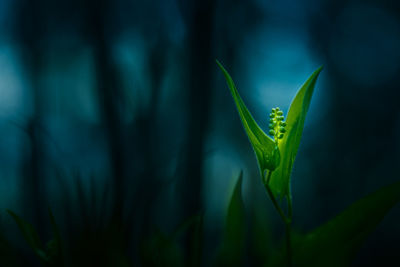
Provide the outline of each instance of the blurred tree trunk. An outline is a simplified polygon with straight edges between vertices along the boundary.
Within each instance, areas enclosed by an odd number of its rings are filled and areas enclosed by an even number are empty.
[[[161,137],[157,133],[155,124],[160,97],[161,85],[164,72],[168,41],[161,28],[161,32],[156,34],[159,35],[155,44],[152,48],[148,57],[149,59],[150,71],[149,75],[150,79],[150,103],[148,107],[138,113],[135,119],[134,136],[136,141],[135,158],[142,157],[144,165],[142,172],[136,174],[140,179],[139,184],[136,189],[135,194],[135,203],[139,203],[142,205],[139,209],[142,216],[140,230],[142,237],[146,236],[149,232],[150,228],[153,224],[152,219],[157,198],[162,190],[165,190],[165,182],[160,179],[157,172],[158,168],[163,161],[159,156],[162,145],[159,141]]]
[[[183,173],[178,184],[178,188],[180,196],[179,200],[182,210],[181,218],[184,219],[199,213],[202,209],[203,166],[204,158],[205,141],[209,119],[209,113],[211,102],[211,93],[215,60],[213,56],[213,27],[215,2],[211,0],[193,1],[191,7],[186,1],[181,1],[182,13],[188,15],[184,18],[187,26],[189,52],[188,61],[189,66],[188,69],[188,125],[186,139],[183,153],[184,157],[183,169]],[[190,259],[190,248],[187,252],[188,259]],[[190,236],[186,244],[189,248],[190,240]]]
[[[29,154],[25,159],[23,163],[23,196],[24,213],[31,217],[40,234],[44,233],[45,226],[44,211],[47,210],[45,200],[46,193],[44,175],[44,163],[45,159],[44,148],[41,132],[42,123],[44,112],[44,93],[42,89],[41,78],[43,74],[43,43],[46,39],[45,28],[45,21],[46,15],[44,11],[45,1],[21,0],[18,7],[19,13],[17,17],[16,29],[17,39],[22,43],[22,57],[26,65],[32,91],[33,101],[33,108],[32,115],[27,124],[26,129],[30,143]]]
[[[120,86],[117,71],[111,56],[111,37],[106,30],[110,16],[110,10],[112,1],[104,0],[87,0],[86,5],[87,31],[94,53],[96,84],[102,118],[105,125],[110,154],[114,202],[113,215],[113,219],[120,222],[122,218],[122,214],[124,206],[124,188],[126,177],[126,168],[123,131],[119,109],[119,102],[121,98]]]
[[[214,6],[214,2],[209,0],[204,1],[194,1],[192,9],[192,14],[185,19],[188,26],[189,65],[188,72],[189,81],[188,82],[188,127],[184,152],[184,172],[180,184],[181,201],[183,218],[193,215],[201,210],[201,196],[205,139],[209,118],[209,112],[211,100],[211,89],[213,76],[212,68],[214,64],[212,49],[213,16]]]

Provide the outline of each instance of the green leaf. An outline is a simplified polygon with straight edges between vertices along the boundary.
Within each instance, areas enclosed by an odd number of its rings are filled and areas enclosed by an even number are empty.
[[[24,238],[29,245],[34,251],[37,256],[42,260],[42,263],[48,263],[49,260],[45,252],[44,253],[43,245],[36,231],[32,225],[22,219],[13,212],[11,210],[7,210],[8,213],[12,216],[21,232]]]
[[[53,237],[53,239],[49,241],[47,246],[48,248],[47,253],[48,257],[52,262],[52,264],[59,266],[63,266],[63,258],[62,243],[61,236],[58,225],[57,225],[54,217],[52,213],[50,207],[48,210],[52,229]]]
[[[202,249],[203,243],[202,244],[203,230],[203,214],[190,217],[180,224],[174,232],[170,235],[169,240],[176,240],[185,232],[187,232],[189,243],[186,248],[187,259],[186,266],[195,266],[193,267],[201,266]]]
[[[400,181],[389,186],[384,187],[373,193],[355,202],[337,216],[298,240],[294,247],[294,258],[299,266],[306,266],[310,267],[315,266],[348,266],[368,236],[376,227],[392,207],[400,201]]]
[[[308,79],[298,91],[290,106],[286,119],[287,126],[286,127],[287,132],[279,143],[279,149],[281,153],[281,162],[277,169],[272,174],[269,185],[275,197],[280,196],[281,198],[286,197],[290,198],[290,177],[293,164],[299,147],[304,125],[305,120],[317,79],[323,67],[319,67]]]
[[[242,198],[242,181],[243,173],[241,172],[234,189],[230,202],[228,209],[226,220],[225,230],[223,238],[222,243],[217,260],[217,266],[241,266],[243,259],[245,243],[245,213],[244,206]]]
[[[32,225],[22,219],[13,212],[11,210],[7,210],[7,211],[13,218],[17,224],[18,227],[23,235],[24,238],[31,248],[35,250],[38,249],[43,249],[43,246],[41,241],[36,231]]]
[[[257,158],[261,173],[262,178],[265,170],[274,170],[279,163],[280,159],[280,154],[278,149],[273,140],[267,135],[263,131],[258,125],[255,121],[251,114],[248,110],[239,94],[233,81],[229,74],[221,64],[218,60],[216,62],[222,71],[225,77],[226,81],[236,105],[238,112],[242,122],[243,126],[255,153]]]

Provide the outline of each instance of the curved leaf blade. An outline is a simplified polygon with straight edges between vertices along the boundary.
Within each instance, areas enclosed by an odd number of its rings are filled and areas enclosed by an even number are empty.
[[[64,266],[63,253],[61,234],[58,226],[55,220],[55,218],[50,208],[48,208],[48,209],[51,225],[52,230],[53,238],[48,244],[54,244],[54,247],[50,246],[52,249],[46,252],[51,260],[58,266]]]
[[[20,218],[20,217],[10,210],[6,210],[13,218],[21,232],[24,238],[31,248],[36,251],[37,250],[43,250],[43,246],[38,234],[32,225]]]
[[[295,254],[294,256],[299,266],[348,266],[354,258],[357,252],[370,233],[374,230],[391,208],[400,201],[400,181],[393,184],[382,188],[355,202],[336,217],[306,235],[297,242],[294,250]]]
[[[268,136],[264,132],[259,126],[256,122],[244,103],[238,92],[234,83],[230,75],[218,60],[216,62],[223,73],[237,108],[243,126],[251,144],[256,155],[259,165],[262,176],[266,169],[273,170],[279,162],[280,159],[279,152],[273,140]]]
[[[43,245],[41,241],[37,232],[31,224],[20,218],[20,217],[10,210],[6,210],[13,218],[21,232],[24,238],[29,245],[33,250],[36,255],[37,255],[39,259],[44,265],[49,263],[49,259],[44,250]]]
[[[275,197],[280,196],[281,198],[286,197],[290,197],[290,177],[292,168],[300,143],[305,121],[317,79],[322,70],[322,66],[315,71],[311,75],[298,91],[295,97],[292,101],[286,119],[287,126],[286,127],[287,132],[278,144],[281,155],[281,162],[277,169],[272,174],[269,185]]]
[[[217,259],[216,266],[242,266],[243,257],[244,253],[245,241],[245,213],[243,201],[242,196],[242,181],[243,173],[241,172],[239,177],[236,183],[234,190],[232,194],[227,213],[226,217],[226,221],[224,234],[221,247]]]

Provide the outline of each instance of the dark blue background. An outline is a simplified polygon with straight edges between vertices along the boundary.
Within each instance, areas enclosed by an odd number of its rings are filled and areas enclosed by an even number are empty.
[[[208,251],[212,251],[220,234],[230,193],[240,169],[244,171],[244,190],[245,206],[250,208],[260,202],[265,209],[276,240],[281,236],[280,222],[264,192],[259,178],[255,157],[248,142],[223,77],[214,61],[218,58],[231,74],[245,102],[261,126],[266,130],[269,109],[278,106],[286,112],[291,100],[299,87],[318,66],[324,65],[307,118],[302,141],[293,174],[294,224],[299,230],[306,231],[329,219],[352,202],[379,187],[398,180],[400,168],[399,76],[400,72],[400,4],[396,1],[249,0],[155,1],[102,0],[94,1],[0,0],[0,205],[3,228],[17,229],[3,211],[8,207],[43,228],[47,225],[46,206],[50,205],[63,226],[67,225],[66,203],[80,207],[75,187],[77,179],[88,197],[92,191],[99,200],[104,189],[108,189],[111,201],[104,205],[97,202],[100,215],[106,217],[116,213],[135,217],[133,240],[136,233],[149,231],[150,225],[157,225],[167,233],[185,218],[203,210],[205,215],[205,243]],[[391,211],[368,241],[356,261],[359,266],[373,265],[383,259],[396,259],[400,234],[398,223],[400,211],[398,207]],[[9,234],[11,239],[18,241],[17,234]],[[213,257],[205,252],[206,261]]]

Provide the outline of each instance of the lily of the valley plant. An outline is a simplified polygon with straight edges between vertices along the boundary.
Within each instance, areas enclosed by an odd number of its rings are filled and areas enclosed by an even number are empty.
[[[263,183],[275,207],[285,224],[286,228],[286,246],[289,265],[291,265],[291,242],[292,200],[290,188],[290,176],[292,168],[299,146],[306,116],[318,76],[322,70],[322,66],[318,68],[305,83],[297,93],[290,106],[286,121],[284,121],[283,111],[278,108],[273,108],[270,114],[269,127],[269,133],[273,138],[269,137],[258,125],[248,110],[240,96],[232,79],[221,63],[217,62],[225,77],[229,88],[233,97],[243,125],[257,158]],[[281,199],[286,198],[288,206],[288,212],[285,214],[276,199]]]
[[[287,266],[336,266],[348,266],[354,257],[355,253],[369,234],[377,225],[383,217],[400,199],[400,182],[384,187],[372,194],[355,202],[348,208],[340,214],[326,223],[307,234],[297,234],[295,239],[292,239],[292,200],[290,184],[290,178],[292,169],[299,147],[305,121],[317,79],[323,67],[316,69],[298,91],[291,104],[286,117],[279,108],[273,108],[269,116],[269,130],[268,134],[263,131],[255,121],[239,94],[231,77],[218,60],[217,62],[224,75],[235,103],[244,128],[257,158],[261,178],[267,192],[285,225],[285,253]],[[241,178],[237,183],[237,188],[240,188]],[[268,266],[278,266],[274,263]],[[281,208],[285,204],[287,208]]]

